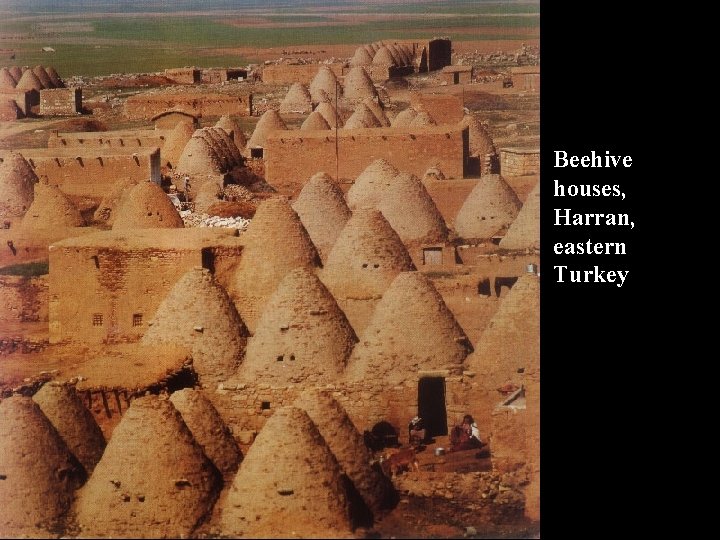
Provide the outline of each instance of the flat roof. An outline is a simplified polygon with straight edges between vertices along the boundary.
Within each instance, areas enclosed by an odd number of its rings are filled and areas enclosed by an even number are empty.
[[[56,249],[96,247],[101,248],[130,249],[190,250],[214,246],[240,246],[241,242],[236,230],[232,229],[203,227],[204,228],[130,229],[101,231],[77,237],[64,239],[53,244],[48,249],[52,251]]]
[[[451,66],[446,66],[442,68],[442,72],[465,72],[472,71],[473,67],[474,66],[460,65],[449,65]]]
[[[457,124],[438,125],[410,127],[383,127],[351,129],[337,129],[339,139],[348,138],[355,136],[392,136],[455,133],[468,128],[464,128]],[[268,135],[267,140],[274,140],[286,138],[291,139],[300,139],[304,138],[315,139],[329,137],[334,140],[335,133],[335,129],[317,130],[304,130],[296,129],[294,130],[274,130]]]
[[[152,147],[129,147],[97,148],[76,147],[68,148],[61,147],[17,149],[13,151],[20,154],[27,159],[30,158],[66,158],[73,159],[77,157],[83,157],[90,158],[116,156],[132,156],[133,154],[144,155],[150,155],[158,151],[160,147],[154,146]],[[0,150],[0,158],[4,159],[10,152],[10,150]]]

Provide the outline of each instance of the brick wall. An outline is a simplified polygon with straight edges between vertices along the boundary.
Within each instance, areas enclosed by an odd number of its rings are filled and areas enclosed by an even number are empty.
[[[419,110],[425,110],[438,125],[455,125],[463,119],[463,106],[462,99],[450,94],[416,93],[412,93],[410,101],[410,105]]]
[[[141,130],[118,131],[96,132],[72,132],[68,133],[52,132],[48,140],[47,148],[100,148],[109,150],[117,148],[158,148],[162,146],[169,134],[169,130],[159,130],[145,129]]]
[[[198,117],[207,116],[221,116],[227,114],[232,114],[240,116],[250,116],[252,112],[252,94],[236,95],[197,93],[181,94],[134,95],[128,98],[125,103],[125,115],[131,119],[151,119],[160,113],[169,110],[179,110]]]
[[[13,100],[25,115],[29,113],[32,106],[39,104],[39,92],[35,90],[21,92],[14,90],[5,90],[0,92],[0,99],[5,100]]]
[[[468,129],[451,128],[440,126],[414,129],[380,128],[349,130],[338,130],[339,168],[340,181],[356,178],[373,160],[384,158],[400,170],[410,172],[421,178],[430,166],[438,165],[447,178],[462,178],[467,150]],[[322,171],[336,177],[335,131],[294,131],[276,131],[268,137],[264,150],[265,180],[284,194],[297,195],[304,184],[313,174]]]
[[[262,73],[262,81],[267,84],[291,84],[295,82],[299,82],[303,84],[309,84],[317,73],[321,66],[325,65],[331,69],[338,77],[344,74],[343,63],[334,63],[332,64],[305,64],[299,65],[283,64],[269,65],[264,67]]]
[[[201,73],[199,69],[193,68],[180,68],[176,69],[166,69],[164,72],[165,77],[177,84],[182,84],[191,85],[200,82],[201,78]]]
[[[0,275],[0,322],[40,322],[48,320],[48,281],[47,276],[29,277]]]
[[[142,336],[161,302],[184,273],[203,264],[203,247],[227,244],[229,231],[175,230],[166,231],[156,230],[134,231],[132,242],[126,234],[108,231],[93,234],[83,238],[60,241],[50,247],[49,302],[50,337],[52,343],[67,341],[90,343],[136,341]],[[228,242],[237,246],[231,256],[237,257],[241,250],[237,238],[229,237]],[[141,323],[134,325],[134,315],[142,315]]]
[[[108,150],[102,149],[49,148],[51,149],[24,149],[20,151],[39,177],[46,176],[51,184],[58,185],[63,192],[69,195],[96,197],[103,197],[116,181],[123,178],[130,178],[142,181],[150,180],[160,183],[160,148],[148,149],[133,148]]]
[[[56,88],[54,89],[46,89],[40,91],[40,109],[39,113],[41,116],[50,115],[75,115],[82,111],[82,88]]]
[[[500,150],[500,174],[507,176],[512,176],[535,175],[540,173],[540,154],[539,149],[532,149],[528,150],[522,149],[504,148]]]

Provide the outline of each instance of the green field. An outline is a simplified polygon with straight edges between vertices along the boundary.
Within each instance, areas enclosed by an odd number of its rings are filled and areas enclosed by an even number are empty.
[[[250,53],[245,59],[227,50],[234,48],[263,48],[308,45],[367,43],[377,40],[399,38],[425,38],[444,34],[455,41],[507,39],[502,30],[512,31],[512,39],[529,40],[538,38],[540,17],[537,4],[513,3],[485,3],[456,1],[439,4],[422,4],[392,3],[372,6],[372,10],[360,4],[350,7],[351,11],[332,11],[326,14],[310,13],[299,8],[279,8],[271,12],[223,13],[204,12],[197,16],[163,15],[149,14],[145,16],[117,14],[105,17],[68,13],[58,16],[50,14],[25,16],[9,15],[0,21],[0,48],[15,50],[16,60],[3,61],[7,65],[54,65],[63,76],[154,72],[167,68],[195,65],[203,67],[239,66],[258,61]],[[354,13],[391,13],[400,17],[370,22],[360,20],[351,24],[333,24],[332,13],[348,15]],[[242,26],[243,17],[281,25],[277,27]],[[55,53],[42,53],[43,46],[54,47]],[[293,26],[299,24],[328,24],[321,26]],[[427,17],[417,18],[419,12],[429,12]]]

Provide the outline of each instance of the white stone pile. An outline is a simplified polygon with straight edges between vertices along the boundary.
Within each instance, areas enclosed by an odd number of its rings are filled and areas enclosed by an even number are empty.
[[[250,220],[240,217],[227,217],[211,216],[207,214],[200,214],[194,213],[189,210],[179,212],[183,220],[185,227],[223,227],[236,229],[242,231],[246,230]]]

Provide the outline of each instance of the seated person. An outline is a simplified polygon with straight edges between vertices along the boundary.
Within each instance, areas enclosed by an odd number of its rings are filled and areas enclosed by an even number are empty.
[[[479,430],[471,415],[465,415],[461,425],[455,427],[451,430],[450,437],[451,447],[450,452],[473,449],[481,447],[482,443],[479,436]]]
[[[419,445],[426,441],[427,431],[424,425],[424,421],[419,416],[415,416],[410,422],[408,427],[409,431],[409,445]]]

